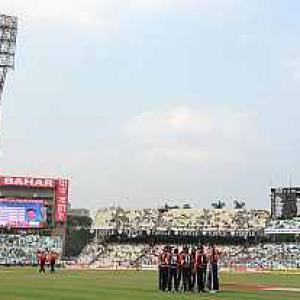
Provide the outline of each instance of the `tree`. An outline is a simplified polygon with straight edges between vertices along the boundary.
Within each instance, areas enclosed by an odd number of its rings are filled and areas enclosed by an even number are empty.
[[[224,201],[220,200],[216,201],[218,202],[214,202],[210,205],[215,209],[223,209],[226,205]]]
[[[67,226],[66,243],[66,256],[71,257],[79,255],[83,249],[93,237],[91,233],[92,220],[90,217],[82,216],[68,216]]]
[[[241,209],[245,208],[245,202],[237,200],[234,200],[234,209]]]

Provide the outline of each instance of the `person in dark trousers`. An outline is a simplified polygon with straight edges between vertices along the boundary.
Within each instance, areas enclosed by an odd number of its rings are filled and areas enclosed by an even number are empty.
[[[196,250],[197,249],[193,248],[191,250],[191,278],[190,291],[194,291],[195,286],[196,282],[196,273],[194,268],[196,257]]]
[[[214,292],[219,291],[219,280],[218,263],[220,256],[219,250],[212,244],[210,244],[208,252],[209,273],[208,280],[208,287],[211,292]]]
[[[168,291],[171,292],[172,290],[176,290],[174,291],[178,292],[179,283],[178,280],[178,273],[179,259],[178,249],[174,249],[173,253],[171,253],[170,257],[169,266],[168,285]]]
[[[181,263],[182,264],[183,278],[183,288],[184,292],[191,290],[191,256],[187,247],[184,247],[183,252]]]
[[[181,290],[183,287],[183,271],[184,257],[184,253],[182,250],[179,255],[178,271],[177,274],[178,289]]]
[[[39,269],[39,273],[44,273],[45,275],[46,270],[45,272],[45,267],[47,258],[45,253],[43,250],[42,252],[38,253],[38,259]]]
[[[57,254],[56,253],[52,251],[49,256],[50,267],[50,271],[51,273],[55,273],[55,267],[57,256]]]
[[[204,247],[202,246],[203,245],[199,246],[196,253],[195,266],[195,271],[197,279],[197,291],[200,292],[207,292],[205,291],[206,273],[207,263],[207,259],[206,255],[204,251]]]
[[[162,260],[163,254],[161,253],[159,254],[158,267],[158,284],[159,290],[162,290],[162,269],[161,264],[162,266]]]
[[[166,246],[163,251],[161,259],[161,266],[160,264],[161,270],[161,290],[166,292],[168,283],[169,267],[169,262],[170,256],[169,247]]]

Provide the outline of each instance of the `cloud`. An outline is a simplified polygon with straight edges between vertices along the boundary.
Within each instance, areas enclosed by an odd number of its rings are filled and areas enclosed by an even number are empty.
[[[1,7],[2,11],[8,14],[13,14],[19,16],[21,20],[28,24],[36,26],[49,25],[55,26],[56,23],[65,24],[76,26],[92,27],[96,25],[106,27],[110,27],[115,23],[116,17],[116,12],[113,3],[116,1],[88,0],[83,1],[75,0],[50,0],[52,1],[44,0],[1,0]],[[110,3],[108,6],[107,2]]]
[[[253,44],[254,40],[254,38],[252,34],[244,33],[240,35],[237,39],[234,44],[235,47],[242,47],[240,48],[246,47],[252,44]]]
[[[143,1],[139,0],[128,0],[126,1],[125,1],[129,6],[137,10],[148,11],[155,11],[172,6],[173,4],[178,5],[179,0],[147,0]]]
[[[180,11],[184,8],[202,10],[208,14],[225,13],[227,8],[236,3],[236,0],[144,0],[51,0],[1,0],[1,12],[8,14],[18,15],[22,21],[28,24],[36,26],[50,25],[55,26],[56,23],[61,23],[79,27],[98,28],[109,31],[119,26],[123,16],[126,15],[145,14],[149,15],[166,10],[173,9]]]
[[[300,57],[296,56],[289,58],[284,61],[284,67],[286,71],[288,74],[289,78],[293,80],[294,81],[300,81]]]
[[[213,163],[225,161],[226,162],[237,162],[246,158],[254,148],[258,145],[260,140],[257,125],[257,116],[251,112],[239,111],[227,108],[219,108],[213,107],[201,109],[196,109],[186,106],[177,106],[163,112],[145,112],[129,121],[125,130],[126,135],[134,149],[138,149],[137,155],[144,160],[152,162],[171,161],[184,162]]]

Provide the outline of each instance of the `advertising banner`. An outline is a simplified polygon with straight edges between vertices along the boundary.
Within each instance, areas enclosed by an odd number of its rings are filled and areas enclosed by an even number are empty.
[[[65,223],[67,220],[68,197],[69,184],[68,180],[59,179],[57,180],[56,181],[56,201],[55,216],[55,220],[56,222]]]
[[[264,232],[266,233],[264,234],[300,234],[300,227],[296,228],[266,228]]]
[[[5,176],[0,176],[0,186],[20,186],[24,187],[43,188],[54,188],[55,186],[55,180],[53,179],[40,178],[26,177]]]

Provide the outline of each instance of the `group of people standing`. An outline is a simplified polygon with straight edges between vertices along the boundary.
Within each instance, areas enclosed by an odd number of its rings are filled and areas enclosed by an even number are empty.
[[[45,273],[46,271],[46,269],[45,268],[47,263],[49,264],[51,273],[55,273],[55,269],[56,261],[58,257],[58,254],[54,251],[47,252],[43,250],[37,252],[37,258],[39,266],[39,273]]]
[[[159,263],[159,289],[162,291],[167,292],[191,292],[195,291],[200,292],[215,292],[219,290],[219,280],[218,263],[220,256],[220,252],[214,245],[210,244],[207,248],[202,245],[194,248],[183,247],[182,251],[179,252],[178,248],[173,248],[169,246],[165,246],[160,256]]]

